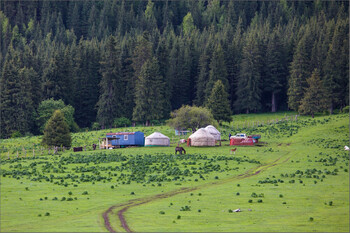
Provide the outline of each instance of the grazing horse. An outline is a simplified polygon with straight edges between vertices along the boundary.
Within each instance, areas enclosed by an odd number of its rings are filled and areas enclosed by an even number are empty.
[[[184,148],[182,147],[177,146],[175,149],[175,153],[176,155],[178,151],[179,152],[181,156],[182,153],[183,151],[185,155],[186,153],[186,152]]]

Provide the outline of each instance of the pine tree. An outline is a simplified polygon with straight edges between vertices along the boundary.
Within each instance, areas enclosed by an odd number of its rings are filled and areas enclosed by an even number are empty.
[[[222,82],[221,80],[217,80],[212,90],[206,105],[211,111],[215,120],[217,120],[219,124],[221,121],[225,121],[230,122],[231,120],[231,115],[232,113],[230,107],[229,97],[225,87]]]
[[[1,91],[0,94],[1,101],[0,102],[0,117],[1,115],[0,124],[0,133],[2,138],[11,136],[11,134],[17,131],[23,134],[31,131],[33,124],[33,106],[32,97],[30,92],[31,88],[30,77],[30,71],[26,68],[20,68],[21,64],[19,52],[10,47],[9,51],[6,57],[0,80]]]
[[[326,89],[324,87],[320,77],[319,72],[316,68],[309,79],[307,79],[307,82],[309,86],[305,91],[305,93],[303,99],[301,100],[301,104],[299,108],[299,112],[302,114],[308,115],[312,115],[312,119],[313,118],[315,113],[320,112],[326,110],[329,106],[330,101],[327,95]]]
[[[306,40],[304,36],[297,45],[296,51],[293,56],[293,60],[291,64],[290,71],[289,85],[288,92],[288,104],[289,108],[297,111],[300,105],[300,101],[301,101],[304,95],[304,88],[306,85],[306,78],[310,76],[309,69],[309,56],[306,49]]]
[[[158,62],[156,58],[152,58],[151,60],[146,61],[142,67],[140,74],[136,83],[135,94],[135,106],[133,112],[133,121],[140,121],[145,122],[148,126],[151,120],[159,120],[163,118],[164,114],[164,108],[165,87],[164,78],[160,75]]]
[[[261,73],[260,75],[261,67],[261,56],[257,39],[255,34],[250,33],[247,38],[245,44],[243,48],[243,52],[242,61],[240,65],[240,73],[238,77],[237,84],[236,94],[237,98],[234,105],[237,112],[245,111],[247,113],[260,110],[261,106],[260,102],[262,90],[261,89]]]
[[[210,96],[212,88],[217,80],[221,80],[223,84],[225,87],[226,91],[228,91],[228,87],[229,85],[227,77],[227,72],[225,59],[223,50],[221,45],[220,44],[215,47],[215,48],[213,52],[209,67],[210,68],[209,75],[209,79],[206,85],[205,93],[206,99]]]
[[[276,28],[273,33],[272,33],[267,46],[267,55],[266,53],[267,61],[267,72],[266,77],[264,81],[264,90],[270,94],[271,98],[271,112],[276,112],[278,108],[278,95],[285,89],[283,89],[286,84],[287,69],[285,59],[284,47],[280,39],[280,29]]]
[[[111,127],[114,119],[122,116],[120,111],[121,103],[122,99],[121,98],[123,91],[122,87],[120,84],[122,79],[121,68],[120,47],[115,37],[110,35],[107,42],[106,47],[105,57],[101,63],[102,78],[100,84],[100,96],[97,105],[98,109],[97,114],[97,118],[100,124],[103,128],[107,127]]]
[[[67,124],[64,115],[60,110],[56,110],[53,114],[51,118],[49,120],[45,128],[43,137],[42,144],[49,146],[61,146],[70,147],[71,145],[71,141],[72,141],[68,125]]]

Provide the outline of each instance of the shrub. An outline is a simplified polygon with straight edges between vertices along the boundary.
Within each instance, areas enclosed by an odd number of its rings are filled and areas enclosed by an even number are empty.
[[[70,191],[70,192],[67,193],[70,195],[74,194]]]
[[[329,201],[329,206],[332,206],[333,204],[333,202],[331,201]]]
[[[114,119],[113,126],[117,128],[120,127],[124,127],[129,126],[131,125],[131,121],[127,118],[123,117],[118,118]]]
[[[61,201],[65,201],[66,199],[66,197],[62,197]]]
[[[240,194],[241,193],[237,192],[236,195],[239,196]]]
[[[233,210],[231,209],[228,210],[229,213],[233,213]]]
[[[114,189],[114,186],[112,184],[111,189]]]
[[[264,201],[262,199],[258,199],[258,203],[262,203]]]
[[[342,113],[349,113],[349,106],[347,106],[342,109]]]
[[[98,122],[94,122],[92,125],[92,130],[99,130],[101,128],[99,123]]]
[[[65,200],[69,201],[73,201],[73,198],[70,197]]]
[[[313,221],[314,219],[315,218],[311,217],[310,216],[309,221]]]
[[[134,195],[135,195],[135,193],[133,191],[129,194]]]
[[[198,209],[198,212],[201,212],[201,209]]]
[[[81,194],[84,195],[88,195],[88,191],[85,191]]]
[[[254,201],[250,199],[249,198],[248,202],[251,203]]]
[[[161,211],[158,213],[164,215],[166,213],[163,211]]]
[[[283,198],[283,195],[281,194],[278,196],[281,198]]]
[[[181,216],[179,215],[178,214],[177,219],[181,219]]]
[[[11,138],[17,138],[22,137],[22,135],[19,131],[15,131],[11,134]]]
[[[50,214],[51,213],[47,212],[46,211],[45,216],[50,216]]]
[[[286,202],[281,203],[284,204],[286,204]]]

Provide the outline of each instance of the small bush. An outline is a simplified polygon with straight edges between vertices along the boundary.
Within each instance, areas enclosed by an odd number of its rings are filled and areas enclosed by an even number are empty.
[[[181,219],[181,216],[179,215],[178,214],[177,219]]]
[[[51,213],[47,212],[46,211],[45,216],[50,216],[50,214]]]
[[[254,201],[250,199],[249,198],[248,202],[251,203]]]
[[[85,191],[81,194],[84,195],[88,195],[88,191]]]
[[[330,200],[328,204],[330,205],[328,206],[331,206],[333,205],[333,202],[331,201]]]
[[[158,213],[164,215],[166,213],[163,211],[161,211]]]
[[[314,219],[315,218],[311,217],[310,216],[309,221],[313,221]]]
[[[201,209],[198,209],[198,212],[201,212]]]
[[[135,193],[133,191],[129,194],[134,195],[135,195]]]
[[[281,203],[284,204],[286,204],[286,202]]]
[[[228,210],[229,213],[233,213],[233,210],[231,209]]]
[[[349,106],[347,106],[342,109],[342,113],[349,113]]]
[[[259,200],[256,202],[261,203],[264,201],[262,199],[257,199]]]
[[[66,199],[66,197],[62,197],[61,201],[65,201]]]
[[[113,126],[117,128],[120,127],[130,126],[131,125],[131,121],[128,118],[122,117],[118,118],[117,117],[114,121]]]
[[[43,215],[39,214],[38,213],[38,217],[41,217]]]
[[[70,191],[70,192],[67,193],[70,195],[74,194]]]
[[[281,194],[278,196],[281,198],[283,198],[283,195]]]
[[[114,186],[112,184],[111,189],[114,189]]]

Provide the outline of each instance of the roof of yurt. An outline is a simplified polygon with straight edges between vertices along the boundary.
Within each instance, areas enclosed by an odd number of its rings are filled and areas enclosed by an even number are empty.
[[[145,146],[170,146],[170,141],[169,137],[166,136],[161,133],[157,132],[155,132],[145,138]]]
[[[221,134],[214,126],[210,125],[209,125],[206,127],[205,128],[210,134],[214,136],[215,140],[219,141],[220,139],[221,141]]]
[[[214,136],[212,136],[205,128],[201,128],[199,129],[189,137],[191,140],[191,146],[215,146],[215,140]]]

